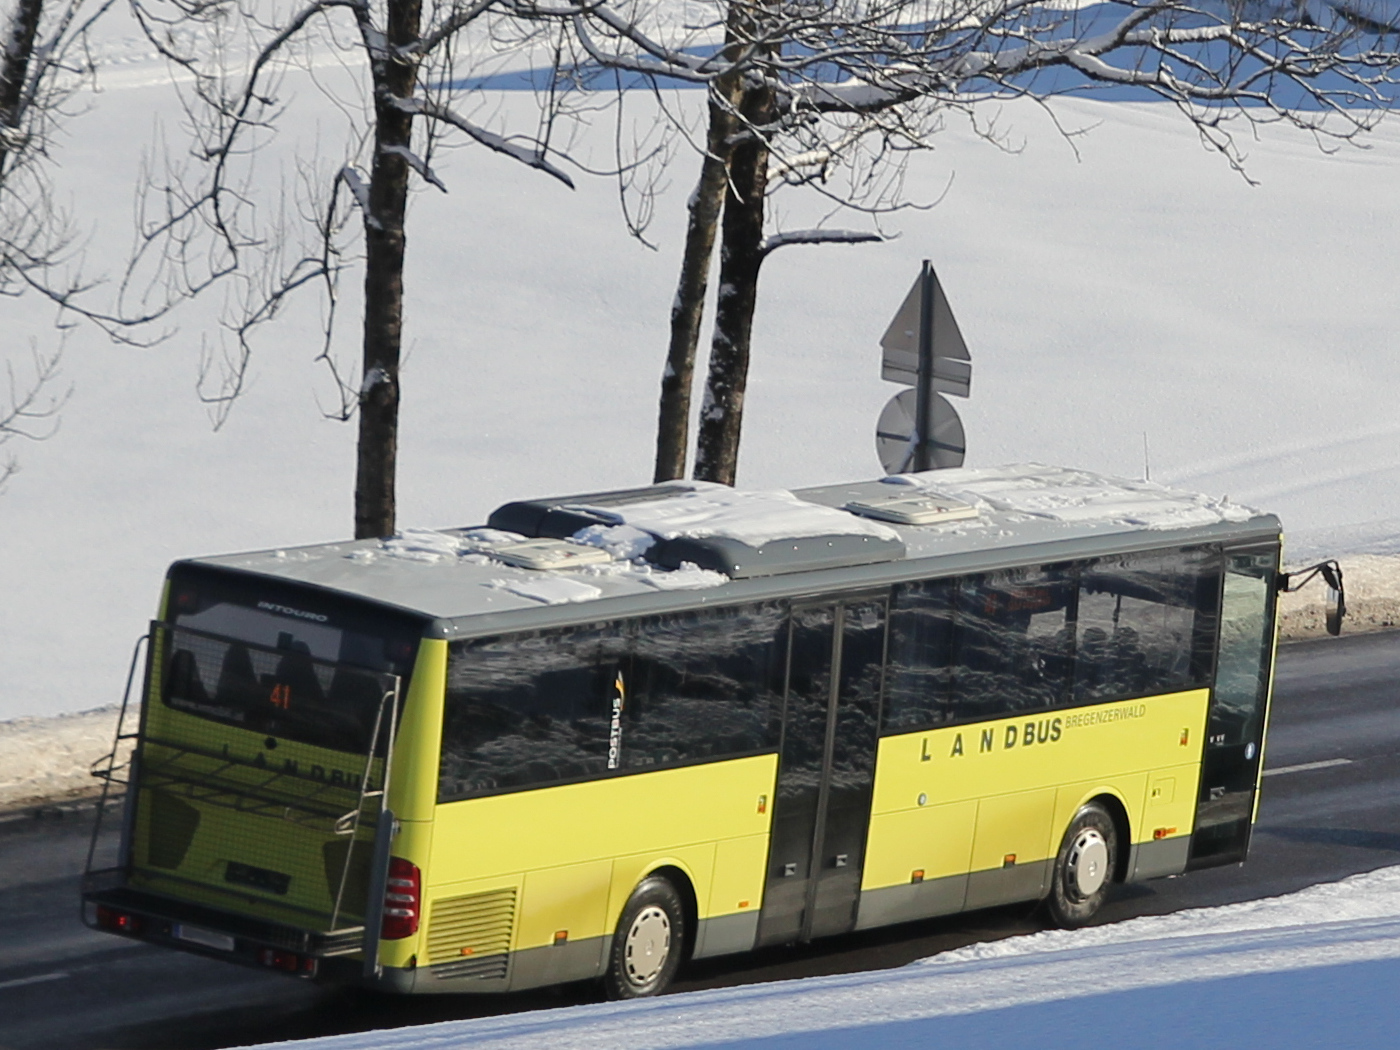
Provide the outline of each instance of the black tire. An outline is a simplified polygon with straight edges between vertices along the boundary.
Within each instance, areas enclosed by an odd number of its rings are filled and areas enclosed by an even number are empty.
[[[1110,814],[1099,803],[1089,803],[1080,809],[1066,831],[1055,862],[1051,890],[1046,902],[1046,910],[1054,923],[1063,928],[1077,928],[1089,922],[1104,902],[1114,877],[1118,858],[1117,828]]]
[[[658,995],[665,991],[674,979],[682,960],[686,934],[684,905],[680,894],[670,881],[662,877],[648,877],[637,886],[622,911],[614,937],[603,987],[609,999],[629,999]]]

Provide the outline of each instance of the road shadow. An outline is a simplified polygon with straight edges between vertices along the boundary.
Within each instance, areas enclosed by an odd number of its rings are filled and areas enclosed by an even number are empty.
[[[1338,828],[1257,827],[1255,833],[1281,838],[1287,841],[1307,845],[1339,846],[1352,848],[1400,853],[1400,834],[1388,832]]]

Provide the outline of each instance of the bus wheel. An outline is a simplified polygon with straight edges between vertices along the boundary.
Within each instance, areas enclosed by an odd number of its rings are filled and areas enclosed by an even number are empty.
[[[682,958],[685,934],[683,901],[672,883],[663,877],[652,877],[641,881],[623,909],[613,941],[608,969],[604,979],[605,991],[609,999],[625,999],[657,995],[664,991],[674,978]]]
[[[1114,823],[1108,812],[1096,803],[1089,803],[1079,810],[1067,830],[1055,862],[1051,891],[1046,903],[1051,919],[1062,928],[1074,928],[1086,924],[1099,909],[1106,897],[1117,859],[1117,835]]]

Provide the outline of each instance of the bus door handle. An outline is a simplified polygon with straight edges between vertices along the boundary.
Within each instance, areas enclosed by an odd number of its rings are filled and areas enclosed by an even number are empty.
[[[795,876],[797,872],[797,864],[793,862],[783,864],[782,877],[788,877]]]
[[[839,854],[834,857],[833,866],[837,868],[842,868],[848,866],[848,854]]]

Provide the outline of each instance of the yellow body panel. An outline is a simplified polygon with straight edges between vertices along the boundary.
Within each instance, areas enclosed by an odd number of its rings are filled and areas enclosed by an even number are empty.
[[[612,883],[613,863],[604,860],[528,872],[524,878],[523,905],[514,945],[515,950],[554,944],[556,932],[571,940],[600,936],[605,932],[609,891]]]
[[[709,900],[698,902],[703,915],[713,917],[756,910],[761,906],[769,841],[766,833],[722,841],[716,844]]]
[[[999,868],[1013,855],[1017,865],[1053,856],[1069,820],[1084,801],[1105,794],[1118,798],[1127,813],[1133,842],[1151,839],[1154,827],[1174,827],[1173,837],[1190,833],[1209,691],[1200,690],[881,738],[879,745],[863,890],[908,883],[912,872],[922,870],[925,878]],[[1147,785],[1153,774],[1174,780],[1173,802],[1158,804],[1165,824],[1144,825]]]
[[[631,891],[647,873],[665,865],[680,868],[693,882],[700,919],[759,907],[767,852],[769,817],[767,801],[772,798],[778,756],[770,754],[437,805],[429,853],[421,858],[394,850],[423,867],[428,912],[435,900],[518,882],[522,888],[515,950],[552,944],[558,932],[567,930],[569,941],[611,933]]]

